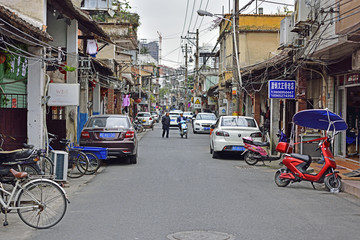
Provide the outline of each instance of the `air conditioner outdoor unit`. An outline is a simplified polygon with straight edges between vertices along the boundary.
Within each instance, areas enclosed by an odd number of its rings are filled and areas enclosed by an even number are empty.
[[[304,26],[312,20],[311,7],[311,0],[295,0],[294,19],[294,26],[297,27],[302,27]]]
[[[107,11],[112,8],[112,1],[110,0],[84,0],[84,6],[80,9],[87,10],[98,10]]]
[[[291,16],[286,16],[285,18],[281,20],[280,25],[280,47],[290,47],[294,41],[294,40],[297,35],[296,33],[290,31],[294,28],[293,15]]]
[[[61,181],[65,181],[67,180],[68,160],[68,153],[64,151],[52,150],[51,153],[51,159],[53,160],[54,164],[54,180]]]

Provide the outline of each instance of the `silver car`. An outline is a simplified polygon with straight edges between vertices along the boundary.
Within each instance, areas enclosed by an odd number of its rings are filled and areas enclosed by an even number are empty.
[[[238,153],[240,154],[245,150],[243,141],[243,137],[252,137],[256,141],[261,141],[262,134],[259,128],[257,123],[254,118],[245,116],[221,116],[218,120],[214,126],[212,126],[213,130],[210,137],[210,152],[214,158],[219,157],[219,153],[224,152]]]

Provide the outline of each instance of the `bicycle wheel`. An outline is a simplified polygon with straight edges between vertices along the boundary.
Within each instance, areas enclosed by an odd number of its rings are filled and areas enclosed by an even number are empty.
[[[40,156],[39,164],[40,168],[44,174],[45,175],[53,175],[54,173],[54,164],[52,160],[49,157],[45,156]]]
[[[34,162],[33,164],[19,164],[17,168],[17,172],[18,171],[22,172],[20,171],[26,172],[31,176],[36,175],[40,175],[42,174],[40,168],[38,168],[38,166],[33,165],[37,163]]]
[[[17,207],[21,207],[17,211],[20,218],[24,223],[31,227],[39,229],[44,229],[49,228],[57,224],[63,217],[66,211],[67,207],[67,201],[64,193],[57,183],[48,180],[34,180],[25,185],[19,194],[16,204]]]
[[[101,165],[101,161],[95,154],[88,152],[87,151],[86,155],[89,161],[89,165],[87,171],[84,173],[87,175],[93,174],[97,172]]]
[[[68,169],[67,176],[70,178],[78,178],[84,175],[88,168],[89,162],[88,164],[88,159],[85,153],[82,152],[78,150],[71,150],[69,151],[68,160]]]

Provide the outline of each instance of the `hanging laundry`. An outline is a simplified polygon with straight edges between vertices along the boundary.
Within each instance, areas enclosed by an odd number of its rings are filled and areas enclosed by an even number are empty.
[[[97,41],[93,39],[89,39],[88,41],[87,39],[87,51],[86,49],[87,54],[88,54],[93,57],[96,57],[96,53],[97,54],[99,49],[98,46]]]
[[[123,98],[123,102],[122,106],[125,107],[130,106],[130,95],[125,95]]]

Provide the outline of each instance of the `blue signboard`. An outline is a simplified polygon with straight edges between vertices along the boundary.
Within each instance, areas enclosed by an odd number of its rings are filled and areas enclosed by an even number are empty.
[[[294,99],[295,97],[296,81],[294,80],[270,80],[268,84],[268,92],[269,98],[275,98]]]

